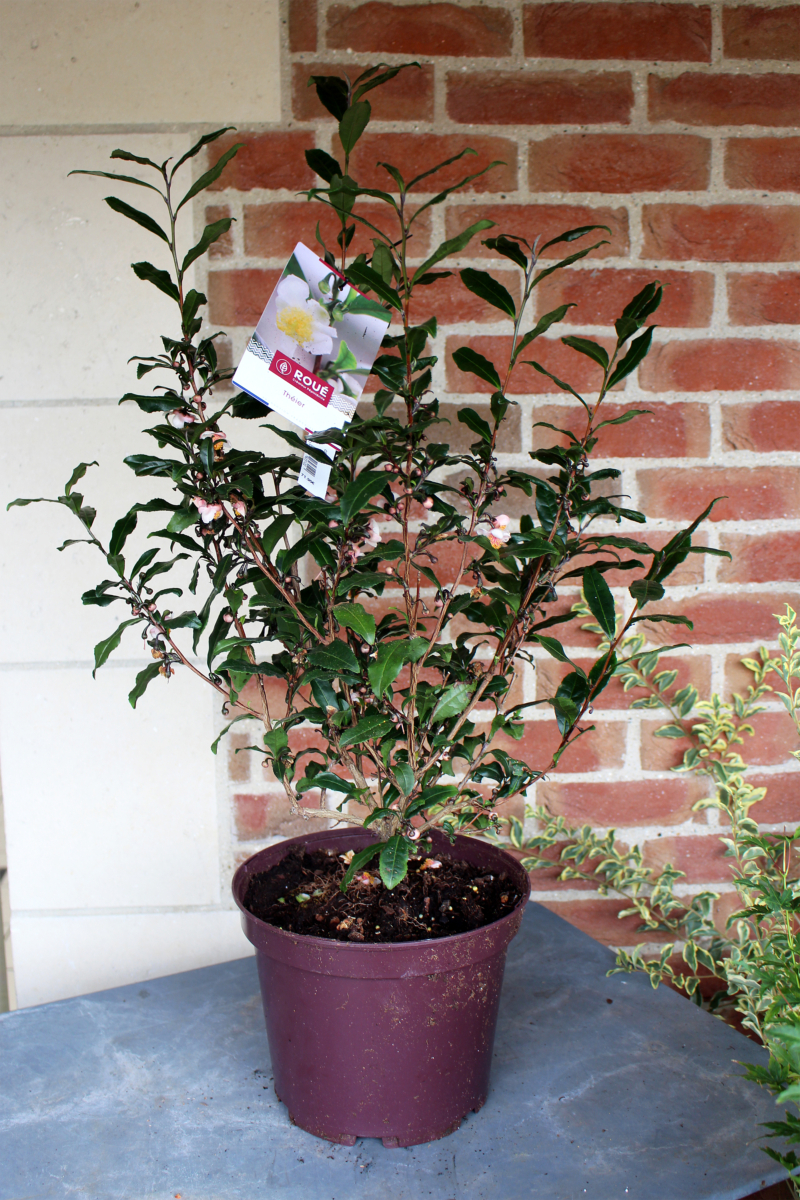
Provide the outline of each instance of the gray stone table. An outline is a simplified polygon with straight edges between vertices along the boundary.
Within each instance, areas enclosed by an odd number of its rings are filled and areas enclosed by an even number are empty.
[[[614,958],[608,950],[535,903],[531,904],[509,953],[489,1100],[448,1139],[408,1149],[385,1149],[379,1140],[363,1139],[351,1148],[328,1144],[290,1125],[285,1110],[274,1097],[254,960],[250,958],[4,1015],[0,1020],[0,1199],[5,1200],[140,1200],[147,1198],[194,1200],[523,1200],[738,1200],[781,1178],[783,1172],[759,1149],[758,1124],[780,1115],[769,1094],[742,1079],[734,1059],[764,1060],[760,1048],[666,988],[653,992],[645,976],[605,976]]]

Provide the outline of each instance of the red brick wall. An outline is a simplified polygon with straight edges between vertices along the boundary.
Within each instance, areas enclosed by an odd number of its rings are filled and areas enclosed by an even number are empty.
[[[734,562],[693,556],[669,589],[670,602],[694,617],[696,652],[681,657],[681,670],[706,692],[743,684],[738,657],[776,634],[772,615],[797,598],[800,539],[800,402],[794,396],[800,382],[800,138],[792,136],[800,113],[800,6],[788,4],[589,3],[332,3],[292,0],[284,14],[283,123],[246,132],[247,145],[226,177],[213,214],[227,208],[237,219],[230,239],[216,248],[209,281],[212,323],[227,329],[237,357],[295,240],[313,243],[318,212],[295,194],[312,181],[301,152],[314,144],[330,151],[334,125],[305,83],[312,70],[419,59],[423,66],[371,95],[376,120],[357,153],[353,171],[363,183],[376,179],[375,158],[389,158],[402,168],[473,145],[481,163],[497,157],[506,164],[436,211],[416,250],[486,214],[507,231],[534,236],[597,220],[613,229],[608,246],[540,292],[540,311],[571,299],[573,329],[599,334],[643,281],[657,276],[668,284],[656,349],[617,401],[651,409],[652,415],[608,433],[600,452],[623,470],[625,491],[667,532],[698,512],[714,495],[725,495],[704,535],[710,543],[733,551]],[[705,784],[670,774],[676,743],[651,741],[652,714],[631,714],[619,689],[611,687],[596,714],[596,727],[539,789],[539,798],[573,819],[620,827],[623,839],[645,843],[650,862],[674,861],[687,872],[689,886],[729,886],[713,817],[691,811]],[[239,755],[229,767],[233,835],[240,854],[298,827],[257,763]],[[506,332],[473,297],[441,287],[439,391],[457,405],[475,384],[449,364],[445,352],[468,337],[485,350]],[[754,749],[760,782],[774,781],[761,815],[769,822],[797,821],[800,811],[788,753],[794,742],[779,713],[761,719]],[[603,940],[629,944],[635,921],[616,922],[618,902],[538,876],[534,888],[547,903]],[[571,415],[571,405],[532,372],[517,383],[521,417],[502,449],[523,463],[539,437],[532,421]],[[534,753],[552,741],[552,730],[534,720],[523,744]],[[549,658],[526,682],[530,699],[556,676]],[[555,339],[546,352],[559,365],[565,351]],[[476,245],[471,254],[485,263],[486,252]]]

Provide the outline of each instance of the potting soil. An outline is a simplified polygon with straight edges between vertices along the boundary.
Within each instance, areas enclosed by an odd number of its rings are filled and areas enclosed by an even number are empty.
[[[382,882],[375,862],[357,873],[344,893],[340,886],[347,868],[347,857],[328,850],[305,851],[296,846],[276,865],[251,877],[244,903],[253,915],[274,926],[291,932],[342,941],[373,942],[400,942],[439,938],[474,930],[502,918],[514,908],[521,896],[508,874],[491,874],[464,861],[420,857],[409,860],[407,876],[390,892]]]

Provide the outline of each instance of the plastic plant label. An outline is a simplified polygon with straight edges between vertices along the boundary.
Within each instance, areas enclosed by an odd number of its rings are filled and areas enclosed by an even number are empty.
[[[299,242],[294,251],[262,315],[233,378],[233,384],[307,431],[314,433],[341,427],[352,417],[391,317],[380,303],[361,294],[344,280],[342,275]],[[324,465],[306,456],[314,465],[306,470],[311,478]]]

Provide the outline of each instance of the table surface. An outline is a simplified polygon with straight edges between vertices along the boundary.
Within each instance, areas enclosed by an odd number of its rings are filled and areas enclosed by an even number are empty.
[[[760,1148],[758,1124],[781,1116],[769,1094],[743,1079],[735,1060],[765,1061],[762,1049],[665,987],[654,992],[644,975],[605,977],[614,960],[611,952],[538,904],[530,904],[508,957],[489,1097],[485,1107],[444,1140],[408,1149],[388,1149],[372,1138],[347,1147],[324,1142],[293,1126],[275,1096],[253,957],[0,1016],[0,1199],[47,1200],[58,1198],[215,1200],[421,1200],[739,1200],[784,1176]]]

